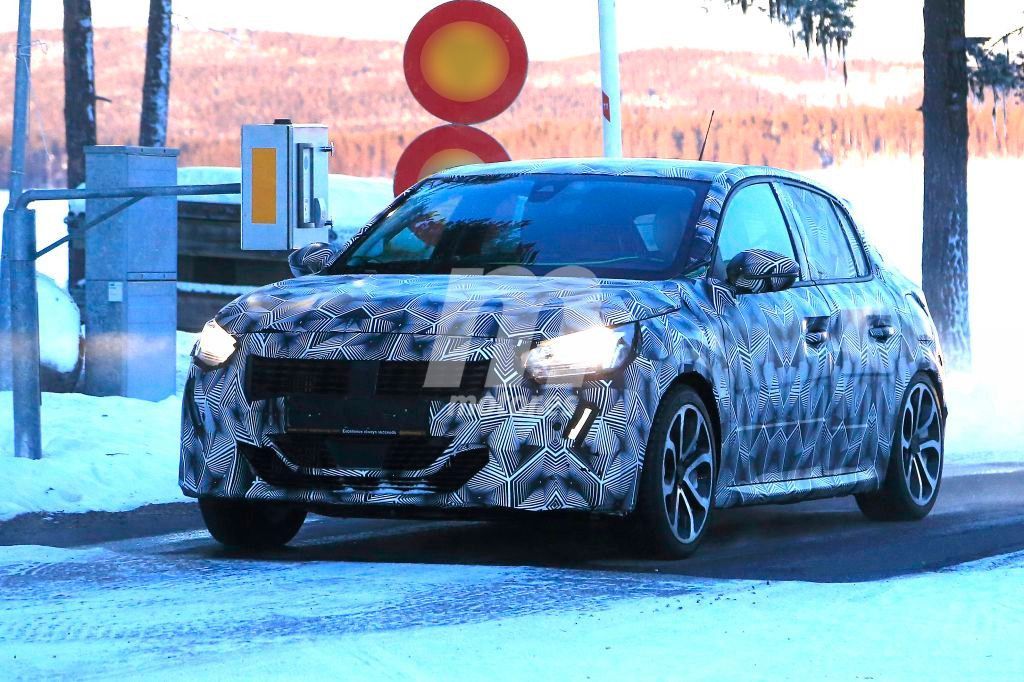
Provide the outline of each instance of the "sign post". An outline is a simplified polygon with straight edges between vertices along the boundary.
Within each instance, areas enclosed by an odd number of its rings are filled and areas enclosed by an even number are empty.
[[[621,104],[619,57],[617,42],[617,29],[615,0],[598,0],[600,44],[600,57],[602,92],[603,149],[605,157],[622,157]]]

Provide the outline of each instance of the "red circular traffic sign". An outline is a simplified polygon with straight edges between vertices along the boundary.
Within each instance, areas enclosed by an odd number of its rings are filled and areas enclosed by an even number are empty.
[[[419,180],[432,174],[452,167],[474,163],[487,163],[511,160],[509,155],[500,143],[488,134],[478,129],[463,125],[453,124],[436,127],[420,135],[409,144],[397,163],[393,189],[396,196]]]
[[[519,30],[507,15],[489,4],[476,0],[452,0],[431,10],[418,21],[405,44],[404,69],[407,83],[414,97],[430,113],[444,120],[459,123],[476,123],[490,119],[508,108],[517,97],[525,82],[528,60],[525,43]]]

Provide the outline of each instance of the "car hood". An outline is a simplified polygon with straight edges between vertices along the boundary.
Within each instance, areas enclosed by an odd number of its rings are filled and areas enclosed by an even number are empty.
[[[234,335],[257,332],[349,332],[404,333],[486,337],[539,335],[547,338],[600,325],[614,325],[661,315],[679,307],[679,285],[675,283],[582,278],[463,275],[374,275],[305,276],[262,287],[231,302],[216,317],[219,324]]]

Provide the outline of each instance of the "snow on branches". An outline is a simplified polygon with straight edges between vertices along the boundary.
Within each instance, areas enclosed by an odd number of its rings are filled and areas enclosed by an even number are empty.
[[[992,120],[993,130],[998,139],[997,110],[1001,106],[1003,117],[1003,136],[1005,149],[1007,133],[1007,115],[1006,102],[1013,94],[1024,103],[1024,50],[1013,54],[1011,48],[1011,39],[1024,37],[1024,25],[993,40],[977,39],[968,39],[967,45],[968,67],[968,83],[971,94],[979,102],[984,102],[987,93],[992,97]]]
[[[771,20],[781,22],[790,28],[794,43],[798,40],[802,41],[809,54],[812,44],[819,46],[822,50],[823,57],[827,64],[829,53],[834,49],[843,61],[844,80],[847,75],[845,57],[845,51],[853,30],[852,11],[858,0],[723,0],[729,5],[738,6],[745,12],[752,8],[767,13]]]

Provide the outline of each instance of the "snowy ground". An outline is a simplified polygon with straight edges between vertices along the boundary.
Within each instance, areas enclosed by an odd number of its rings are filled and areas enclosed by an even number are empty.
[[[76,550],[32,546],[0,547],[0,678],[14,680],[73,675],[75,679],[122,677],[154,679],[284,679],[338,677],[349,679],[521,679],[962,680],[1022,679],[1024,675],[1024,610],[1018,605],[1024,577],[1024,552],[996,557],[937,572],[864,583],[831,584],[699,579],[642,574],[540,568],[369,563],[305,560],[260,561],[211,553],[201,532]]]
[[[136,399],[50,393],[44,394],[42,409],[43,460],[32,461],[12,456],[11,445],[13,441],[10,392],[0,393],[0,471],[6,482],[6,493],[0,497],[0,521],[31,511],[69,512],[126,510],[147,504],[184,500],[177,483],[181,399],[188,359],[196,335],[178,332],[178,395],[155,403]]]
[[[43,403],[43,461],[29,462],[12,457],[10,394],[0,394],[0,475],[13,493],[0,498],[0,520],[28,511],[126,510],[146,503],[182,500],[176,484],[180,399],[172,398],[156,404],[126,399],[46,394]],[[1006,190],[1024,171],[1024,160],[973,160],[970,167],[971,280],[975,362],[973,374],[950,374],[947,394],[950,405],[947,447],[947,473],[954,474],[968,465],[1024,466],[1024,405],[1015,387],[1024,383],[1024,364],[1007,360],[1007,339],[1024,339],[1024,317],[1005,307],[1008,293],[1016,290],[1018,274],[1006,265],[1008,256],[1024,247],[1024,232],[1015,227],[1024,211],[1024,194]],[[909,160],[872,160],[811,173],[852,200],[871,240],[887,258],[912,277],[920,278],[920,163]],[[47,243],[42,234],[55,235],[62,215],[40,215],[40,245]],[[193,336],[179,334],[179,392]],[[56,264],[41,262],[40,268],[60,281],[66,278],[66,260]]]

